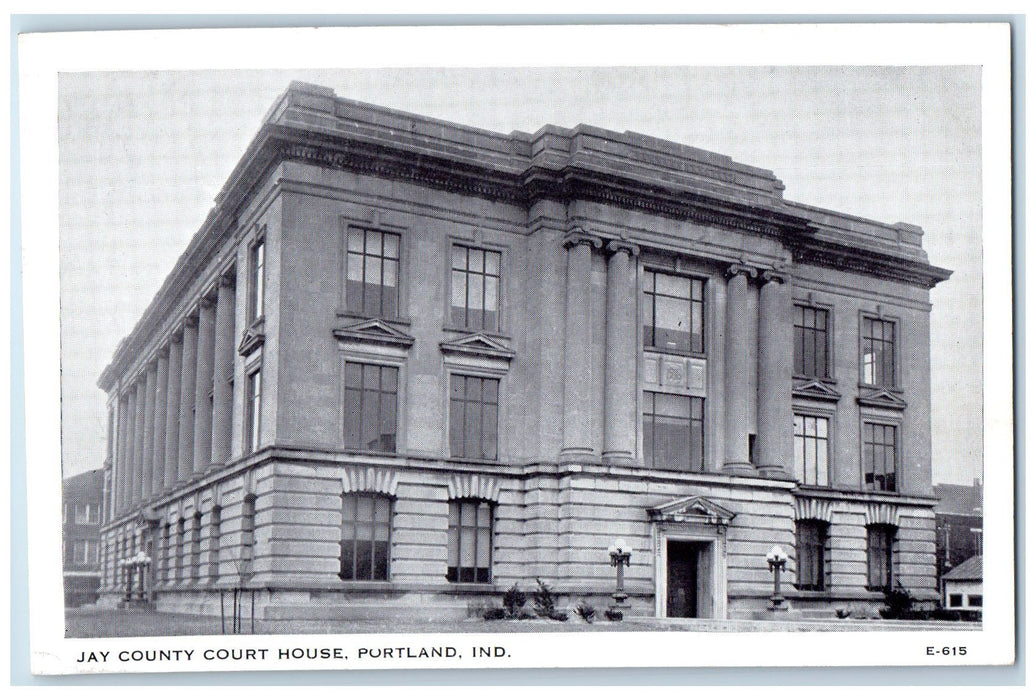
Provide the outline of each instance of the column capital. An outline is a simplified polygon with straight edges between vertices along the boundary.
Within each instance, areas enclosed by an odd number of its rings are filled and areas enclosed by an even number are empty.
[[[199,320],[196,314],[192,313],[185,318],[183,322],[183,328],[197,328]]]
[[[608,242],[606,248],[607,251],[612,254],[622,251],[626,252],[632,257],[637,257],[639,254],[639,247],[631,241],[619,239],[615,239]]]
[[[750,279],[756,277],[757,273],[756,269],[743,263],[740,262],[729,265],[725,271],[725,276],[729,279],[743,274]]]
[[[602,239],[578,228],[572,228],[564,237],[562,241],[563,246],[567,249],[584,244],[589,245],[593,248],[601,248],[603,244]]]
[[[236,277],[233,273],[228,271],[228,272],[220,276],[217,284],[217,288],[226,288],[232,290],[236,288]]]
[[[774,269],[764,270],[759,274],[760,280],[763,284],[774,282],[782,284],[787,282],[788,274],[783,270],[778,269]]]
[[[208,295],[215,291],[215,288],[213,288],[205,295],[200,298],[198,306],[199,311],[213,309],[215,306],[215,300]]]

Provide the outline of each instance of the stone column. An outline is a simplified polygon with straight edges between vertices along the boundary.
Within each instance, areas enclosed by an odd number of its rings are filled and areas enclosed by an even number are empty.
[[[168,373],[165,442],[165,460],[161,485],[163,491],[172,488],[177,480],[179,453],[179,423],[182,369],[182,335],[174,335],[170,343],[168,358]]]
[[[147,370],[145,384],[143,445],[142,466],[142,478],[139,490],[142,502],[147,502],[150,498],[154,464],[153,459],[154,455],[155,417],[155,395],[157,380],[157,364],[150,363]]]
[[[749,459],[748,431],[749,411],[749,321],[747,311],[747,278],[755,273],[752,269],[743,265],[734,264],[727,271],[728,280],[727,286],[724,382],[725,395],[724,436],[724,470],[737,473],[755,474]]]
[[[181,374],[179,455],[177,482],[187,481],[191,476],[193,469],[195,392],[196,388],[198,317],[191,316],[186,319],[183,331],[182,369]]]
[[[118,407],[118,436],[116,462],[115,491],[115,506],[117,514],[121,514],[125,507],[127,491],[126,483],[128,442],[128,398],[124,392],[119,398]]]
[[[604,462],[630,464],[634,461],[637,429],[636,377],[637,373],[637,327],[636,306],[637,292],[635,259],[639,251],[635,245],[621,241],[611,241],[606,248],[611,254],[608,263],[606,301],[606,336],[604,390]]]
[[[600,239],[581,232],[568,234],[564,242],[567,251],[567,272],[564,351],[564,409],[562,458],[567,460],[588,461],[593,459],[592,432],[592,413],[593,409],[591,347],[592,338],[591,311],[591,267],[592,249],[601,247]]]
[[[785,433],[791,430],[792,416],[790,397],[790,382],[793,362],[789,345],[782,342],[781,326],[784,321],[782,310],[781,297],[784,279],[779,273],[772,271],[762,272],[763,283],[760,292],[759,308],[758,369],[758,396],[757,417],[758,421],[757,458],[759,472],[767,476],[787,476],[786,456],[782,449]]]
[[[235,288],[232,278],[221,278],[218,288],[215,319],[213,395],[212,436],[212,465],[224,465],[229,461],[231,453],[232,419],[233,401],[232,374],[234,369],[235,297]]]
[[[145,377],[140,377],[135,386],[134,397],[134,443],[131,491],[131,501],[133,505],[139,504],[141,493],[141,485],[143,476],[144,454],[144,436],[146,384]]]
[[[168,399],[168,347],[160,350],[157,362],[157,379],[155,397],[154,432],[153,468],[150,491],[153,496],[158,494],[163,490],[165,461]]]
[[[196,476],[205,472],[210,465],[212,429],[213,352],[215,307],[213,303],[207,299],[202,299],[200,306],[198,328],[196,382],[195,394],[194,455],[193,472]]]

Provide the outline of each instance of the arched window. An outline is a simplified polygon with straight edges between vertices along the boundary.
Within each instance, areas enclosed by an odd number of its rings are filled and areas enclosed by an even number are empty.
[[[492,579],[491,565],[492,561],[493,503],[483,500],[454,500],[449,503],[448,552],[447,579],[452,582],[461,582],[490,583]]]
[[[340,546],[340,563],[339,578],[349,581],[389,581],[390,540],[392,509],[392,498],[381,493],[350,492],[342,494],[342,522]]]

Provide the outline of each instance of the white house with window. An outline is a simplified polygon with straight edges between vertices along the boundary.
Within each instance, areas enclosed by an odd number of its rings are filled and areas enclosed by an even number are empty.
[[[721,618],[757,615],[772,594],[765,556],[775,544],[790,552],[790,607],[831,612],[849,602],[878,607],[885,588],[902,586],[921,599],[937,597],[930,445],[929,293],[949,272],[929,264],[917,226],[881,223],[788,201],[774,173],[717,154],[641,135],[583,126],[501,134],[350,101],[318,86],[293,82],[272,109],[217,199],[214,209],[100,379],[110,403],[109,496],[101,552],[106,599],[118,600],[121,582],[114,562],[141,550],[153,555],[152,597],[161,610],[215,610],[221,590],[254,589],[259,617],[462,616],[471,602],[493,600],[515,583],[530,589],[540,577],[565,599],[607,603],[615,581],[607,550],[620,537],[634,548],[625,583],[636,614]]]

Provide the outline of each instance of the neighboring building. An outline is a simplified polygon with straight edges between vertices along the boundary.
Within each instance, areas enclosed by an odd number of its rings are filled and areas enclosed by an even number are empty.
[[[101,536],[104,470],[97,469],[62,480],[63,540],[63,561],[65,604],[71,607],[98,601],[101,575],[100,548]]]
[[[960,612],[966,618],[980,618],[983,605],[983,594],[982,555],[977,555],[970,558],[946,573],[942,578],[942,603],[945,609]]]
[[[273,107],[193,240],[99,381],[109,396],[112,519],[104,534],[106,600],[121,596],[118,562],[144,550],[153,560],[151,584],[159,610],[218,610],[218,590],[238,586],[255,590],[258,617],[462,614],[469,601],[495,599],[516,581],[530,589],[539,576],[568,600],[607,602],[615,584],[607,549],[619,537],[635,547],[625,585],[634,613],[722,618],[752,616],[765,609],[773,588],[764,557],[775,543],[790,552],[791,606],[830,611],[849,602],[878,606],[885,586],[900,585],[929,600],[937,599],[930,428],[929,290],[950,273],[928,264],[919,227],[887,225],[787,201],[774,174],[719,155],[634,133],[615,133],[588,126],[499,134],[337,98],[329,89],[294,82]]]
[[[939,577],[968,559],[982,554],[983,518],[983,488],[980,480],[976,479],[972,485],[948,484],[934,484],[935,494],[938,501],[935,507],[937,570]]]

